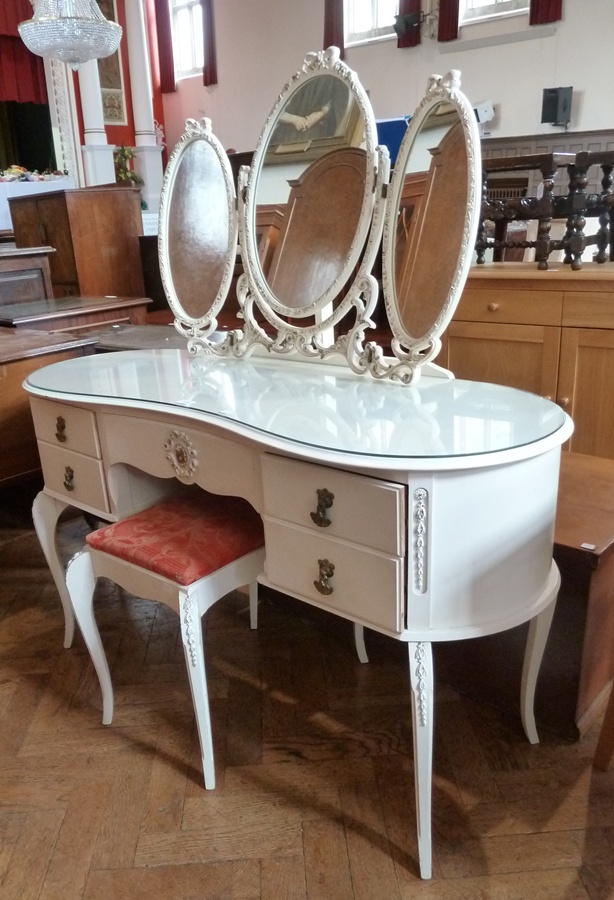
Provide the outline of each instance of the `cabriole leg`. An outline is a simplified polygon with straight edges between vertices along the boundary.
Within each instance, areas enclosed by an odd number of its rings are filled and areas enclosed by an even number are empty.
[[[524,730],[530,743],[535,744],[539,742],[534,713],[534,702],[537,679],[551,625],[560,583],[560,577],[557,570],[557,578],[553,589],[551,602],[536,616],[530,621],[523,665],[521,684],[521,717]]]
[[[58,519],[62,512],[67,508],[69,504],[56,499],[41,491],[36,497],[33,503],[32,513],[34,528],[47,563],[50,570],[60,597],[63,609],[65,622],[64,647],[69,648],[72,644],[74,636],[74,617],[69,594],[66,585],[64,567],[58,555],[55,538]]]
[[[69,563],[66,574],[66,582],[76,619],[98,676],[103,698],[103,724],[110,724],[112,720],[114,700],[112,683],[106,657],[93,611],[93,598],[96,582],[89,553],[86,549],[74,557]]]

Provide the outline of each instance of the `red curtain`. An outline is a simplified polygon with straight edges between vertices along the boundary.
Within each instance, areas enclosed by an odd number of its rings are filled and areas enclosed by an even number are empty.
[[[440,0],[438,31],[438,41],[442,42],[456,40],[458,36],[459,8],[459,0]]]
[[[5,35],[14,37],[18,37],[17,25],[23,21],[33,18],[33,8],[29,0],[5,0],[0,5],[0,35]]]
[[[214,24],[213,11],[213,0],[201,0],[203,15],[203,27],[204,55],[203,84],[206,86],[217,84],[216,49],[215,42]]]
[[[562,17],[562,4],[563,0],[530,0],[530,8],[529,25],[536,25],[545,24],[560,20]]]
[[[411,29],[405,34],[398,37],[397,44],[398,48],[415,47],[421,43],[421,28],[419,24],[417,27]],[[399,15],[405,15],[416,14],[420,15],[421,11],[421,0],[400,0],[399,5]]]
[[[29,0],[14,0],[0,4],[0,101],[12,101],[44,104],[48,102],[43,62],[42,58],[31,53],[25,46],[18,34],[17,25],[21,22],[32,18],[33,10]]]
[[[324,23],[323,50],[331,46],[339,47],[341,59],[344,59],[344,29],[343,0],[325,0],[324,15]]]
[[[158,42],[158,51],[160,74],[160,88],[162,93],[176,92],[176,86],[170,12],[168,0],[154,0]]]

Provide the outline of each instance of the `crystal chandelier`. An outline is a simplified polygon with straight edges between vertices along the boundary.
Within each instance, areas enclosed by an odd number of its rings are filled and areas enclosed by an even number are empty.
[[[53,58],[69,64],[73,69],[77,69],[80,64],[92,59],[108,57],[117,50],[122,34],[121,26],[105,18],[95,0],[36,0],[35,9],[33,18],[18,25],[19,33],[27,48],[36,55]]]

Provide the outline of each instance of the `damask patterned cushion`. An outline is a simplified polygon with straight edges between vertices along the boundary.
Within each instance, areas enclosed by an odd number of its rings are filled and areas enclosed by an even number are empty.
[[[86,540],[91,547],[127,561],[135,565],[166,577],[182,585],[188,585],[263,545],[264,541],[262,520],[247,501],[240,498],[212,495],[202,490],[193,496],[169,499],[137,514],[88,534]]]

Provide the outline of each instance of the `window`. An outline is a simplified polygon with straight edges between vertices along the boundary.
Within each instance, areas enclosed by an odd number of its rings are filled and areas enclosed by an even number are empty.
[[[459,11],[459,25],[468,24],[475,21],[510,14],[529,11],[529,0],[460,0]]]
[[[398,12],[398,0],[345,0],[344,15],[346,37],[345,38],[346,45],[394,35],[394,20]]]
[[[184,77],[202,72],[204,61],[202,8],[200,0],[170,0],[171,20],[173,39],[173,49],[175,65],[175,70],[177,77]]]

